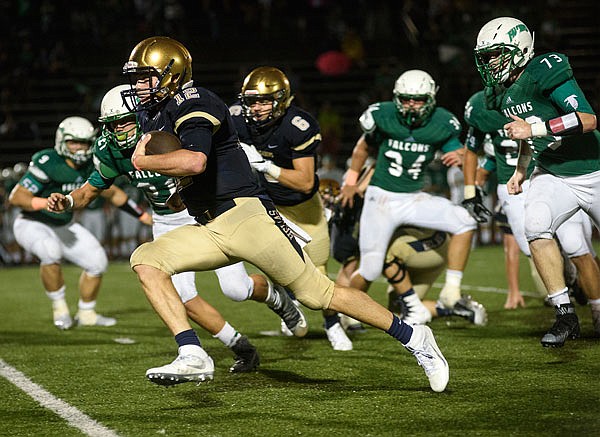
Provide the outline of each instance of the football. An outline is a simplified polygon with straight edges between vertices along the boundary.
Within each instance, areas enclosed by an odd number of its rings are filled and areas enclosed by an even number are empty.
[[[181,143],[178,137],[175,135],[167,132],[154,130],[147,133],[151,135],[151,137],[145,148],[147,155],[158,155],[171,152],[182,148]]]

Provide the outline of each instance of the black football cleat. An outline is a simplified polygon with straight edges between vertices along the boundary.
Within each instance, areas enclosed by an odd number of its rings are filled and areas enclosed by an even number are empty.
[[[564,304],[555,307],[556,315],[556,321],[547,333],[541,338],[541,344],[545,347],[562,347],[567,339],[574,339],[579,337],[580,331],[579,322],[573,304]]]
[[[232,366],[230,367],[229,372],[234,373],[244,373],[253,371],[260,365],[260,359],[256,347],[251,344],[246,336],[242,336],[231,349],[235,354],[235,360]]]

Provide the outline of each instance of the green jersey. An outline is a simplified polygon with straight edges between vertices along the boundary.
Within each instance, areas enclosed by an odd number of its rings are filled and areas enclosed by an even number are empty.
[[[435,152],[439,150],[446,152],[462,148],[458,138],[461,131],[461,126],[457,118],[444,108],[437,107],[432,114],[422,125],[412,128],[406,125],[401,119],[394,103],[390,101],[373,104],[360,116],[360,125],[365,134],[365,140],[369,146],[378,148],[377,163],[370,184],[392,192],[414,192],[422,190],[425,183],[424,171],[426,167],[435,157]]]
[[[500,109],[506,117],[516,115],[530,123],[546,121],[575,111],[595,114],[576,81],[566,56],[559,53],[548,53],[533,58],[516,81],[502,93],[500,104]],[[588,133],[561,137],[553,136],[536,137],[532,139],[533,153],[537,166],[549,173],[559,176],[577,176],[592,173],[600,170],[600,132],[595,130]]]
[[[68,165],[64,157],[59,155],[54,149],[45,149],[33,155],[29,168],[18,183],[38,197],[49,197],[51,193],[58,193],[67,194],[83,185],[93,170],[93,165],[91,161],[78,168],[73,168]],[[37,211],[23,211],[22,213],[25,217],[51,225],[60,226],[67,224],[72,220],[73,215],[71,211],[64,213],[55,213],[44,210]]]
[[[466,140],[466,145],[468,149],[476,153],[481,150],[487,144],[491,144],[493,151],[490,155],[493,155],[495,163],[494,169],[497,173],[498,184],[506,184],[514,172],[518,160],[519,147],[517,142],[508,138],[504,131],[503,126],[513,120],[494,110],[487,109],[485,101],[484,91],[482,90],[474,94],[467,102],[465,106],[464,118],[468,126],[468,130]],[[527,171],[528,178],[535,165],[534,160],[532,160]],[[490,165],[484,167],[487,171],[492,171]]]
[[[174,212],[166,206],[166,202],[170,195],[176,191],[176,183],[174,179],[155,172],[135,170],[131,162],[131,156],[134,149],[119,149],[108,136],[102,135],[96,141],[94,145],[93,158],[95,168],[87,181],[93,186],[100,189],[106,189],[110,187],[118,176],[122,175],[126,176],[132,185],[141,190],[155,212],[161,215],[171,214]]]

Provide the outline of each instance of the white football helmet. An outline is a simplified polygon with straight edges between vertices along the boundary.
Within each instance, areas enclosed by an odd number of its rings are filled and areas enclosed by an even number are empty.
[[[102,135],[108,137],[112,140],[110,145],[114,145],[120,149],[127,149],[135,146],[141,135],[141,131],[135,113],[130,111],[123,100],[122,91],[131,89],[130,85],[118,85],[107,92],[103,98],[101,104],[99,122],[102,123]],[[128,118],[135,122],[135,126],[126,131],[115,132],[116,122]]]
[[[477,43],[474,50],[477,68],[486,86],[492,86],[504,83],[515,69],[525,66],[534,55],[534,36],[523,22],[517,19],[509,17],[500,17],[490,21],[481,28],[477,38]]]
[[[393,92],[393,100],[404,120],[410,126],[416,124],[428,118],[435,108],[436,102],[435,97],[439,87],[437,87],[435,82],[431,76],[426,72],[421,70],[410,70],[405,72],[396,80]],[[423,105],[417,109],[405,108],[402,104],[402,100],[409,100],[411,99],[424,101]]]
[[[78,166],[87,162],[92,157],[92,146],[96,137],[96,130],[90,121],[82,117],[76,116],[66,117],[59,125],[55,137],[55,149],[59,155],[70,159]],[[72,153],[66,143],[70,140],[87,143],[90,147]]]

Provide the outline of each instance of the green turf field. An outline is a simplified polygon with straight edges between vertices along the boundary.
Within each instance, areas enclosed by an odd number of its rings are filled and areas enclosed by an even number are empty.
[[[0,269],[0,359],[51,394],[103,426],[98,432],[88,431],[90,435],[165,436],[413,436],[513,435],[524,436],[600,436],[600,340],[593,335],[589,308],[578,307],[583,336],[560,349],[542,349],[538,340],[553,321],[553,312],[531,293],[527,308],[514,311],[503,310],[505,281],[501,246],[474,249],[463,282],[471,294],[488,308],[489,325],[475,328],[462,319],[436,319],[430,324],[450,365],[450,381],[446,393],[432,393],[426,377],[414,358],[390,337],[372,328],[354,338],[354,351],[334,353],[326,339],[320,314],[306,310],[311,328],[306,339],[265,336],[260,332],[279,329],[278,318],[262,305],[254,302],[235,303],[220,295],[214,274],[204,273],[198,276],[199,288],[235,327],[247,335],[260,350],[262,363],[257,373],[233,375],[226,371],[233,361],[231,352],[203,331],[198,331],[205,348],[215,358],[215,381],[201,385],[185,384],[169,388],[153,385],[144,378],[145,369],[170,362],[176,355],[176,343],[145,300],[134,274],[125,263],[113,263],[106,275],[97,310],[119,319],[116,327],[76,329],[63,333],[52,327],[49,301],[42,292],[36,267]],[[73,436],[85,434],[4,378],[0,376],[0,436]],[[70,308],[76,309],[78,268],[65,268]],[[521,273],[522,290],[534,290],[524,258]],[[375,283],[370,295],[384,303],[384,283]],[[134,344],[120,344],[115,339],[132,339]],[[437,298],[438,287],[431,294]]]

